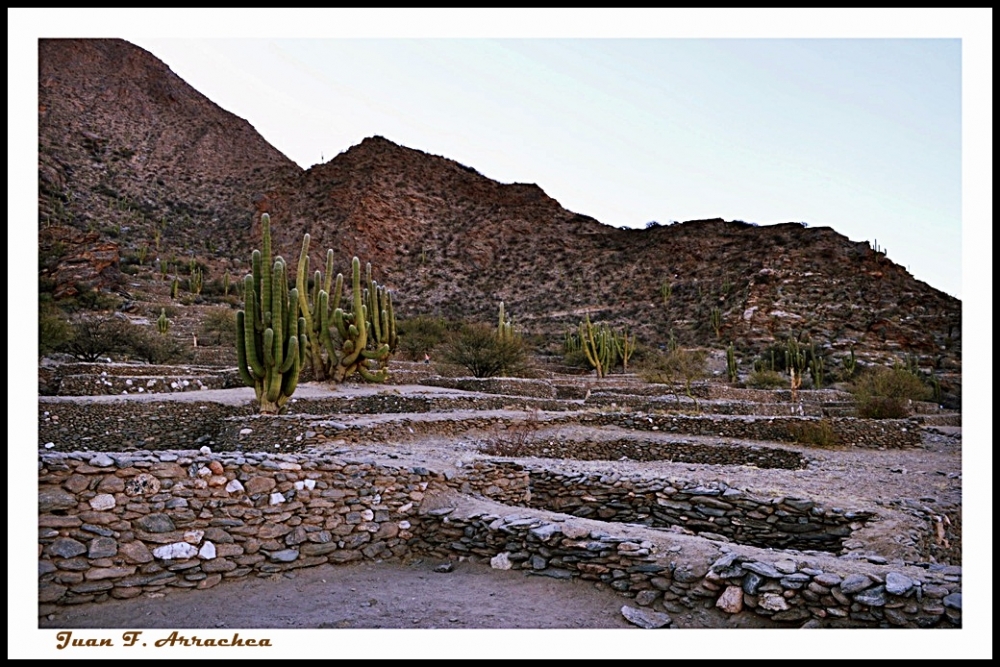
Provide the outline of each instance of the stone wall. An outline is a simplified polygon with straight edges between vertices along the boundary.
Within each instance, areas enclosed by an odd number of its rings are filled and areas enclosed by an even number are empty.
[[[42,453],[39,462],[39,586],[40,614],[49,614],[55,605],[127,598],[171,588],[210,588],[224,579],[270,574],[301,567],[404,555],[418,520],[414,509],[427,492],[441,489],[443,477],[421,469],[390,469],[370,463],[320,455],[309,457],[211,454],[192,449],[154,454]]]
[[[537,379],[513,378],[483,378],[467,377],[451,378],[439,376],[421,379],[420,384],[424,385],[484,393],[541,398],[557,398],[557,392],[554,386],[548,381]]]
[[[819,554],[787,556],[722,544],[715,560],[683,555],[682,541],[696,538],[645,531],[649,539],[628,537],[641,527],[622,528],[623,536],[612,535],[615,526],[560,515],[459,512],[447,505],[448,487],[494,489],[501,498],[526,498],[531,473],[515,466],[484,464],[457,474],[439,474],[423,468],[392,468],[369,461],[354,461],[316,452],[296,455],[212,454],[207,449],[123,454],[41,452],[39,456],[39,614],[50,614],[60,605],[94,602],[183,588],[209,588],[226,579],[269,575],[295,568],[419,554],[451,558],[473,555],[491,559],[495,567],[525,569],[544,576],[600,581],[650,609],[679,612],[697,605],[716,606],[730,613],[754,613],[791,626],[950,627],[961,625],[961,568],[941,566],[886,566],[879,570]],[[804,508],[785,498],[771,505],[773,513]],[[581,481],[555,477],[541,480],[541,486],[559,484],[572,488]],[[685,492],[694,499],[695,491],[678,485],[672,499]],[[621,480],[598,480],[612,488]]]
[[[717,482],[706,484],[690,480],[663,480],[598,473],[565,473],[539,467],[501,462],[476,462],[460,488],[464,493],[479,493],[494,501],[618,523],[637,524],[764,548],[811,550],[834,552],[842,550],[844,540],[874,516],[874,511],[856,508],[826,507],[807,498],[776,497],[770,498],[755,497]]]
[[[317,401],[302,399],[291,406],[290,415],[262,418],[252,415],[250,406],[233,406],[210,402],[138,402],[125,400],[87,403],[47,398],[39,400],[39,446],[57,442],[59,450],[86,449],[117,451],[131,447],[157,449],[185,447],[212,443],[216,449],[270,449],[276,441],[289,451],[335,439],[385,441],[434,434],[447,437],[518,421],[513,417],[484,414],[476,418],[455,420],[445,414],[428,413],[415,420],[398,415],[400,410],[416,408],[422,399],[385,395]],[[634,430],[759,440],[795,442],[794,427],[818,422],[817,418],[797,417],[742,417],[695,415],[663,415],[619,412],[611,413],[560,413],[540,415],[539,426],[551,426],[571,423],[586,426],[612,425]],[[863,420],[851,418],[830,418],[826,420],[845,446],[868,448],[894,448],[917,447],[920,443],[919,424],[913,420]],[[314,410],[322,415],[395,413],[392,417],[358,425],[310,413]],[[333,404],[341,408],[340,413],[332,410]],[[432,398],[424,407],[434,406]],[[479,405],[480,412],[490,408]]]
[[[713,560],[683,559],[681,545],[667,547],[664,554],[653,541],[613,535],[599,528],[523,514],[476,513],[458,516],[441,507],[435,511],[443,520],[423,523],[419,536],[421,549],[441,558],[473,555],[491,558],[495,567],[518,568],[545,577],[599,581],[628,596],[640,606],[658,612],[682,613],[696,606],[717,607],[730,614],[751,613],[768,618],[780,627],[955,627],[961,625],[960,568],[945,566],[884,568],[882,573],[860,572],[849,563],[805,556],[785,557],[764,552],[747,554],[723,544],[720,556]]]

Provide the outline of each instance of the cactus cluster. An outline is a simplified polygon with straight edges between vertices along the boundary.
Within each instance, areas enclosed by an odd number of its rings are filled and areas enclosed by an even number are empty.
[[[636,347],[635,335],[629,336],[627,326],[619,332],[607,324],[592,325],[588,313],[584,322],[580,324],[578,334],[579,346],[583,349],[588,361],[595,369],[599,378],[605,377],[618,362],[622,362],[623,370],[627,371],[627,364]]]
[[[262,250],[254,250],[252,257],[252,273],[244,278],[244,310],[237,312],[237,357],[239,374],[246,385],[254,387],[261,414],[279,414],[295,390],[308,343],[304,318],[298,317],[299,295],[297,288],[289,290],[285,262],[280,256],[271,261],[271,247],[269,215],[262,214]]]
[[[348,311],[340,308],[344,279],[340,273],[333,282],[333,250],[327,250],[325,275],[319,269],[314,273],[311,293],[308,289],[310,234],[306,234],[303,239],[296,280],[297,289],[311,297],[301,299],[299,305],[309,339],[309,358],[317,380],[343,381],[356,373],[368,382],[384,382],[388,377],[388,360],[398,343],[391,293],[371,278],[371,264],[366,265],[364,281],[362,285],[360,261],[356,256],[352,261],[351,302]]]
[[[503,301],[501,301],[499,305],[499,317],[497,335],[500,340],[513,340],[515,336],[515,332],[512,321],[509,315],[506,315]]]

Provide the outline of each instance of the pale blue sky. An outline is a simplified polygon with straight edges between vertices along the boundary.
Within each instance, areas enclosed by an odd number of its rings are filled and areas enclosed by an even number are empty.
[[[876,241],[918,278],[953,295],[961,295],[961,43],[959,39],[323,39],[135,39],[131,40],[160,58],[189,83],[224,108],[248,120],[272,144],[304,168],[327,160],[370,135],[380,134],[400,144],[455,159],[501,182],[535,182],[565,207],[615,226],[641,227],[648,222],[720,217],[767,224],[794,221],[830,226],[854,240]]]
[[[37,270],[33,254],[20,251],[37,241],[37,68],[38,37],[121,37],[152,51],[182,77],[232,114],[247,118],[263,136],[303,167],[378,133],[395,142],[460,161],[499,181],[535,182],[569,209],[618,226],[721,215],[760,223],[806,220],[857,240],[875,240],[919,279],[963,299],[963,342],[977,355],[963,371],[965,509],[963,642],[940,642],[937,633],[850,633],[830,653],[838,657],[991,657],[992,382],[977,352],[992,347],[992,10],[164,10],[8,9],[8,278],[12,286]],[[312,657],[332,651],[344,657],[663,657],[662,633],[613,632],[257,631],[240,634],[271,638],[282,657]],[[714,657],[815,656],[815,642],[804,634],[783,636],[779,646],[765,633],[670,633],[670,656]],[[10,498],[34,497],[36,404],[33,392],[11,391]],[[20,637],[8,657],[65,657],[29,614],[16,613],[8,627]],[[359,38],[537,38],[533,43],[442,41],[373,46]],[[11,551],[12,573],[33,571],[38,557],[24,540]],[[9,515],[21,535],[36,530],[34,512],[21,501]],[[187,42],[188,62],[165,39],[259,39],[257,48],[230,42]],[[29,377],[38,370],[31,354],[12,353],[10,377]],[[33,290],[10,290],[12,309],[30,312],[37,307]],[[8,580],[18,599],[34,599],[34,583],[13,573]],[[131,657],[156,657],[120,647],[108,650]],[[237,64],[223,51],[243,46]],[[9,324],[9,347],[22,344]]]

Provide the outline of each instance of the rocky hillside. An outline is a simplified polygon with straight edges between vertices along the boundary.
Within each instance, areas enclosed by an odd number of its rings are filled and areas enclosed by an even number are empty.
[[[226,271],[240,276],[259,231],[258,212],[270,211],[277,250],[294,266],[304,232],[311,233],[313,267],[333,247],[342,272],[354,254],[375,265],[376,278],[394,290],[400,317],[424,314],[493,321],[500,299],[524,330],[557,339],[590,312],[591,319],[629,324],[647,346],[663,346],[670,339],[720,349],[732,340],[743,354],[757,352],[789,335],[813,340],[835,356],[851,349],[870,357],[917,355],[922,366],[956,374],[961,364],[961,302],[918,280],[864,242],[855,242],[828,228],[808,228],[798,223],[761,227],[736,221],[704,220],[638,230],[616,229],[564,208],[536,184],[500,184],[453,160],[402,147],[380,137],[369,138],[324,164],[304,172],[268,144],[245,121],[215,106],[145,51],[117,40],[40,40],[39,207],[43,279],[70,294],[86,267],[100,276],[93,284],[114,284],[116,264],[147,249],[143,262],[203,263],[211,280]]]

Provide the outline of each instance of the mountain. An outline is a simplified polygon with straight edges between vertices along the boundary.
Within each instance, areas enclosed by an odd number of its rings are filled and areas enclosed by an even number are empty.
[[[613,228],[583,214],[568,211],[536,184],[500,184],[455,161],[397,145],[381,136],[368,138],[325,163],[304,171],[264,141],[250,125],[193,90],[152,55],[121,40],[39,40],[39,201],[41,272],[58,293],[72,294],[84,266],[95,274],[89,284],[109,287],[119,280],[115,267],[145,246],[170,265],[193,260],[206,266],[210,278],[245,273],[250,250],[259,238],[259,212],[270,212],[276,249],[295,267],[304,231],[312,235],[311,265],[318,268],[327,248],[335,249],[338,271],[346,271],[352,254],[372,263],[376,279],[394,289],[398,317],[426,314],[493,322],[500,300],[524,330],[555,339],[589,313],[592,320],[628,324],[648,346],[664,346],[671,337],[683,344],[722,348],[732,340],[743,353],[759,351],[789,335],[812,340],[837,355],[855,349],[860,356],[884,359],[913,354],[921,366],[958,374],[961,366],[961,302],[917,279],[865,242],[855,242],[829,228],[790,223],[760,227],[739,221],[701,220],[637,230]],[[88,257],[104,257],[101,268]]]

